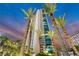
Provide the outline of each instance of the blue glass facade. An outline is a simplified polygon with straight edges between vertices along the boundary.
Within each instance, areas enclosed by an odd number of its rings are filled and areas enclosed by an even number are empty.
[[[49,30],[49,28],[46,16],[47,15],[43,14],[43,22],[44,28],[45,40],[45,47],[47,51],[48,49],[48,52],[52,52],[53,51],[52,46],[52,42],[51,38],[47,35]]]

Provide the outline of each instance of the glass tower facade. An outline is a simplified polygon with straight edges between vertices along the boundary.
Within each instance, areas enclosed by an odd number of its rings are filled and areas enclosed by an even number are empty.
[[[44,14],[45,13],[41,10],[43,9],[38,9],[35,16],[33,21],[32,22],[34,25],[34,29],[32,29],[31,41],[29,42],[31,42],[30,47],[33,48],[33,52],[36,54],[42,52],[43,51],[47,51],[51,53],[52,53],[53,50],[52,39],[49,37],[48,32],[50,29],[49,29],[47,17],[46,16],[48,15]],[[29,39],[28,38],[28,40],[29,40]]]
[[[49,29],[47,16],[46,13],[45,15],[43,11],[43,21],[44,31],[45,43],[45,50],[46,50],[51,53],[53,51],[52,40],[48,34]]]

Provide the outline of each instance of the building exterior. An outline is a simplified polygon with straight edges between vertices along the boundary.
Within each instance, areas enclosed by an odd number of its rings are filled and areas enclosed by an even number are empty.
[[[44,45],[41,46],[45,46],[43,48],[43,50],[46,50],[50,53],[54,52],[52,41],[52,40],[48,34],[49,29],[50,31],[49,26],[47,16],[44,12],[45,11],[42,11],[43,15],[43,22],[42,20],[44,29],[44,36],[43,34],[44,40],[43,38],[44,42]]]
[[[31,39],[30,40],[28,39],[29,44],[30,48],[33,48],[33,52],[36,54],[41,52],[44,51],[48,51],[49,53],[54,52],[55,52],[55,50],[53,46],[53,43],[52,38],[49,37],[48,32],[50,30],[49,27],[47,16],[42,9],[38,9],[35,16],[32,21],[34,28],[33,30],[32,28],[32,33],[29,34],[31,34]],[[75,45],[79,45],[79,33],[75,34],[73,37],[72,35],[73,42],[74,40]],[[30,37],[30,36],[29,36],[27,37]]]
[[[34,26],[34,29],[32,31],[31,44],[30,48],[31,46],[33,48],[33,52],[36,54],[40,52],[40,41],[39,36],[40,38],[39,31],[41,30],[41,26],[39,25],[41,25],[41,21],[42,17],[40,10],[37,10],[36,14],[33,21],[32,22]]]
[[[79,46],[79,32],[75,33],[72,37],[71,35],[71,38],[73,41],[75,45]]]
[[[69,34],[70,35],[72,40],[73,40],[74,44],[79,46],[79,22],[73,22],[75,23],[71,23],[70,26],[69,24],[67,29]]]
[[[33,31],[31,33],[29,31],[28,36],[26,43],[26,46],[31,46],[29,47],[33,49],[33,53],[35,53],[35,54],[39,53],[43,51],[47,51],[51,53],[53,50],[52,40],[51,39],[48,35],[49,28],[48,21],[46,15],[46,13],[45,15],[42,9],[38,9],[35,16],[32,20],[31,22],[32,22],[34,28],[30,31]],[[30,34],[31,34],[31,40],[30,38]]]

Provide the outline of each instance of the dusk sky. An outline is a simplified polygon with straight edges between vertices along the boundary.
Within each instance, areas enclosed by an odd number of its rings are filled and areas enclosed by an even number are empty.
[[[2,32],[7,33],[20,39],[24,38],[23,37],[24,28],[26,23],[26,20],[24,19],[25,15],[21,10],[21,8],[23,8],[27,11],[30,7],[34,9],[34,8],[41,9],[44,4],[33,4],[35,3],[31,4],[26,4],[28,3],[24,4],[25,3],[21,4],[21,3],[14,4],[8,3],[10,4],[6,3],[4,4],[0,4],[0,32]],[[66,17],[64,18],[68,19],[65,21],[67,21],[67,25],[78,22],[79,24],[79,4],[57,4],[57,10],[54,14],[55,17],[61,16],[65,15],[63,14],[66,13]]]

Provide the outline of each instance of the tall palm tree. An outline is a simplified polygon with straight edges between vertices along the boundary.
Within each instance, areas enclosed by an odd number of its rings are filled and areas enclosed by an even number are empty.
[[[24,39],[23,39],[20,51],[20,55],[23,56],[24,54],[25,47],[27,38],[28,32],[30,28],[30,26],[31,20],[34,15],[35,11],[35,8],[34,11],[31,7],[27,12],[23,9],[21,10],[24,12],[28,19],[28,23],[26,27],[26,31],[24,37]]]
[[[57,21],[57,24],[61,27],[63,32],[66,39],[70,44],[76,54],[79,55],[79,53],[74,45],[74,43],[71,38],[69,34],[68,34],[66,29],[65,26],[66,22],[65,21],[65,17],[63,16],[64,17],[59,17]]]
[[[56,10],[56,4],[46,4],[43,8],[43,9],[50,17],[53,25],[55,29],[56,33],[57,34],[59,43],[60,43],[61,49],[62,52],[65,52],[65,48],[64,43],[62,40],[63,39],[59,36],[60,34],[60,32],[55,20],[54,13]],[[65,55],[67,54],[63,53],[63,55]]]

